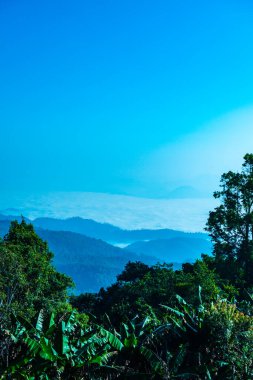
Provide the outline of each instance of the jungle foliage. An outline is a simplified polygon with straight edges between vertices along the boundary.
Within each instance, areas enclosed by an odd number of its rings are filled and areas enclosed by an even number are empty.
[[[226,172],[221,178],[221,190],[215,193],[215,197],[221,200],[220,204],[209,216],[207,227],[214,244],[213,256],[204,255],[194,263],[185,263],[180,270],[173,270],[172,265],[165,263],[151,266],[138,262],[129,262],[114,284],[96,294],[87,293],[67,298],[72,285],[71,279],[57,272],[52,264],[52,254],[45,243],[35,234],[32,224],[13,222],[8,233],[0,243],[0,379],[91,379],[109,380],[114,379],[234,379],[253,379],[253,299],[252,295],[253,235],[253,155],[247,154],[241,173]]]

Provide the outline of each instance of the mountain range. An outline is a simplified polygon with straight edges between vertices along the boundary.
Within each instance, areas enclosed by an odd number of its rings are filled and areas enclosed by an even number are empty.
[[[168,229],[159,229],[153,230],[147,229],[129,230],[125,230],[107,223],[100,223],[93,220],[80,218],[81,217],[74,217],[72,218],[63,219],[47,218],[38,218],[33,221],[34,226],[46,229],[58,231],[69,231],[83,234],[94,238],[101,239],[108,242],[115,243],[131,243],[140,240],[167,239],[178,237],[189,237],[202,238],[206,239],[207,235],[203,233],[189,233]]]
[[[127,246],[126,250],[137,253],[140,255],[147,255],[154,256],[161,262],[176,262],[180,263],[189,262],[193,261],[199,258],[202,253],[210,253],[212,249],[212,245],[210,240],[201,238],[191,237],[186,237],[175,237],[168,239],[159,239],[147,241],[138,241]]]
[[[54,263],[57,269],[71,276],[74,280],[76,287],[75,292],[96,292],[102,287],[107,287],[115,280],[117,275],[121,272],[128,261],[141,261],[149,265],[159,262],[174,263],[174,268],[179,268],[183,262],[196,260],[203,253],[210,253],[212,248],[211,243],[206,234],[202,233],[188,233],[168,229],[154,230],[123,230],[113,225],[96,222],[92,220],[77,217],[63,220],[50,218],[39,218],[32,221],[26,220],[34,225],[36,231],[40,237],[48,242],[49,248],[54,254]],[[21,217],[0,215],[0,236],[4,236],[8,230],[11,220],[16,219],[20,221]],[[123,249],[116,245],[128,245]]]

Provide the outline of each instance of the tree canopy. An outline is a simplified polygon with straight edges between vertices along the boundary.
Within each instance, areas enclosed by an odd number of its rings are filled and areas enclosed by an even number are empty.
[[[11,223],[9,231],[0,244],[0,292],[1,306],[0,310],[4,314],[16,313],[25,315],[28,319],[35,314],[35,312],[43,308],[49,312],[59,308],[66,304],[67,296],[67,289],[73,285],[72,280],[67,276],[58,272],[52,265],[53,254],[49,250],[46,242],[39,238],[35,232],[32,225],[27,223],[23,220],[20,224],[16,220]]]
[[[223,277],[233,281],[240,286],[252,287],[253,283],[252,271],[253,269],[253,154],[245,154],[244,161],[241,172],[234,172],[230,171],[222,175],[220,183],[221,190],[215,192],[214,197],[220,200],[220,205],[215,208],[215,210],[210,212],[206,229],[209,233],[214,243],[214,254],[216,267]]]

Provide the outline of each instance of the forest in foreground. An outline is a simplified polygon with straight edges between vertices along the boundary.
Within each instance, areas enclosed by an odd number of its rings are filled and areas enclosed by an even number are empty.
[[[181,270],[174,270],[170,263],[148,265],[138,261],[128,263],[113,285],[96,293],[88,293],[75,296],[69,296],[74,285],[71,278],[58,272],[52,264],[53,255],[46,244],[36,233],[32,225],[24,220],[12,222],[8,232],[0,242],[0,379],[91,379],[235,379],[253,379],[253,373],[253,209],[253,154],[246,154],[241,172],[237,173],[231,171],[222,175],[219,189],[213,196],[220,200],[220,205],[210,212],[206,227],[213,243],[213,255],[204,255],[193,263],[184,263]]]

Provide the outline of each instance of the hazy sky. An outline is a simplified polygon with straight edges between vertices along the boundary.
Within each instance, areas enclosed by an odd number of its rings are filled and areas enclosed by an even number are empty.
[[[194,186],[199,197],[213,189],[220,174],[225,170],[237,168],[244,153],[253,149],[253,1],[197,0],[158,1],[140,0],[99,0],[46,0],[42,2],[17,0],[0,0],[0,158],[1,166],[0,187],[5,190],[86,191],[121,193],[153,197],[170,196],[172,191],[179,186]]]

